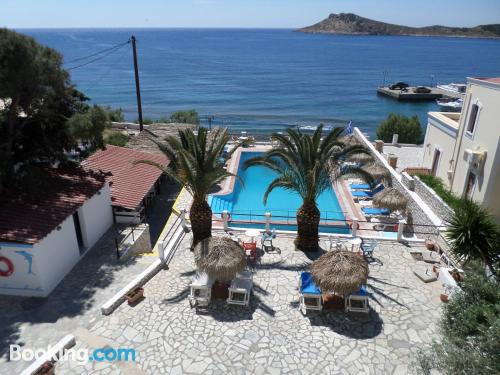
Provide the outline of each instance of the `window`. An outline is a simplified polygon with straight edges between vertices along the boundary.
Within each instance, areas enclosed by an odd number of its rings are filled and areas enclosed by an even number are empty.
[[[476,175],[472,172],[469,172],[468,176],[467,177],[465,189],[464,193],[464,197],[470,199],[472,198],[473,189],[475,184],[476,179]]]
[[[480,107],[478,103],[472,105],[470,112],[469,119],[467,126],[467,133],[473,134],[475,129]]]

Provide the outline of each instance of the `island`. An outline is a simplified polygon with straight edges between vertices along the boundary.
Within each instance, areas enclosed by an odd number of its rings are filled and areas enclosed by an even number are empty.
[[[330,14],[329,17],[313,25],[295,30],[299,32],[310,33],[339,34],[350,35],[385,35],[408,36],[435,36],[458,37],[481,38],[500,38],[500,24],[481,25],[469,28],[465,27],[450,27],[437,25],[424,27],[412,27],[386,23],[366,18],[350,13],[342,13],[338,14]]]

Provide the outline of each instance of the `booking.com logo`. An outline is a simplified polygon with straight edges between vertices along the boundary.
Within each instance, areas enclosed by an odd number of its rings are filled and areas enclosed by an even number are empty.
[[[121,361],[136,362],[136,353],[135,349],[129,348],[110,348],[112,347],[97,348],[93,350],[85,349],[66,349],[68,350],[55,351],[53,347],[49,346],[45,349],[35,349],[23,348],[19,345],[10,345],[10,361],[29,361],[36,360],[40,358],[50,356],[47,360],[67,361],[70,360],[77,362],[80,364],[84,364],[90,361],[103,362],[114,362]]]

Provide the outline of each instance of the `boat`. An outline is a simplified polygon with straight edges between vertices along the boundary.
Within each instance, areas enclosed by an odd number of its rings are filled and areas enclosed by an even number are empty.
[[[449,83],[451,84],[443,85],[437,85],[437,88],[454,94],[465,94],[467,86],[466,84],[460,83]]]
[[[463,104],[463,99],[454,99],[444,98],[442,99],[437,99],[436,101],[437,105],[441,107],[442,110],[459,112],[462,108]]]

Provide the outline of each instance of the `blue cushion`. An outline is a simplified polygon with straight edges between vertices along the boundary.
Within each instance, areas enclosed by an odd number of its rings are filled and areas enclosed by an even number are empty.
[[[353,197],[372,197],[373,195],[373,193],[369,191],[353,191],[352,194]]]
[[[303,295],[304,293],[309,294],[315,294],[320,295],[321,291],[318,287],[314,282],[312,276],[310,272],[302,272],[301,275],[301,286],[300,291]]]
[[[361,296],[365,296],[369,295],[368,291],[367,290],[367,286],[365,285],[361,285],[361,286],[358,292],[352,294],[355,295]]]
[[[363,213],[370,215],[388,215],[390,214],[390,210],[387,208],[381,208],[367,207],[363,207],[362,209]]]

